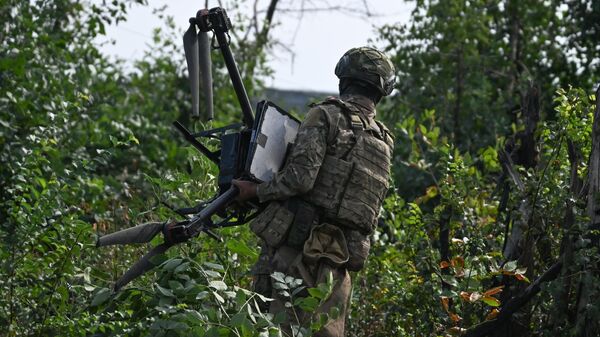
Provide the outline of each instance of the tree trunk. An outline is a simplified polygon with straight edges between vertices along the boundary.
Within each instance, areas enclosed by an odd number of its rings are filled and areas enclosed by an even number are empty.
[[[588,178],[587,213],[590,219],[588,230],[597,230],[600,223],[600,121],[600,85],[596,92],[596,108],[594,114],[594,118],[592,134],[592,149],[589,162]],[[583,274],[580,281],[577,308],[576,335],[584,337],[598,336],[600,332],[598,324],[597,317],[592,316],[587,308],[589,303],[595,303],[590,299],[598,296],[599,288],[595,281],[594,273],[598,266],[592,263],[587,263],[584,267]],[[598,246],[596,235],[591,235],[593,245]]]
[[[515,143],[516,147],[510,157],[503,160],[505,169],[520,190],[524,190],[522,184],[516,173],[512,168],[512,162],[527,168],[536,168],[538,160],[537,141],[535,137],[535,133],[539,119],[539,96],[537,88],[532,86],[523,101],[523,115],[526,129],[515,136]],[[524,234],[528,228],[531,217],[532,206],[528,200],[529,196],[522,200],[519,210],[520,216],[514,221],[510,236],[506,238],[507,242],[503,254],[507,261],[518,259],[523,254]]]
[[[520,267],[527,267],[527,277],[532,277],[534,270],[534,251],[535,243],[539,237],[535,232],[543,232],[535,229],[534,213],[536,195],[528,195],[523,197],[511,229],[510,236],[506,238],[505,248],[503,252],[506,261],[517,260]],[[527,168],[536,168],[538,160],[537,140],[535,134],[540,115],[539,108],[539,92],[535,86],[531,86],[526,96],[522,98],[522,113],[525,130],[515,135],[515,147],[510,158],[517,164]],[[521,311],[511,316],[511,320],[495,333],[496,336],[529,336],[529,330],[530,312]],[[508,301],[525,289],[526,285],[509,277],[504,277],[503,282],[505,289],[500,298],[503,303]],[[506,168],[509,175],[517,176],[510,166]],[[512,180],[519,180],[514,176]],[[510,163],[507,157],[506,162]]]
[[[587,211],[591,225],[594,225],[600,223],[600,204],[599,200],[600,194],[600,85],[596,92],[596,108],[594,114],[594,119],[592,135],[592,151],[590,155],[588,179],[588,187],[589,185],[587,204]]]
[[[572,198],[566,201],[566,207],[564,219],[562,225],[563,239],[562,237],[560,253],[563,258],[565,268],[561,271],[562,282],[563,286],[558,291],[555,297],[554,321],[552,323],[553,328],[556,332],[567,323],[572,326],[574,315],[573,311],[569,307],[569,303],[571,302],[573,278],[570,267],[573,263],[573,243],[574,237],[571,233],[572,227],[575,223],[574,202],[571,200],[579,197],[583,184],[577,173],[581,159],[581,153],[575,146],[572,141],[568,140],[568,155],[571,167],[570,182],[570,193]]]

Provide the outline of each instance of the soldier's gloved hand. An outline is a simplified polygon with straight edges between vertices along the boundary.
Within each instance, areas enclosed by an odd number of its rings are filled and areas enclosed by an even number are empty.
[[[253,198],[257,196],[257,188],[258,184],[248,181],[234,179],[233,181],[232,179],[232,184],[237,187],[240,191],[240,193],[236,199],[236,200],[241,201],[245,201],[249,199]]]

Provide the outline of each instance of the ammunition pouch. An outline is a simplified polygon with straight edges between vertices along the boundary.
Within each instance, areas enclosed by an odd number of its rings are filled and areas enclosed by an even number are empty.
[[[310,233],[311,228],[318,223],[318,218],[316,207],[298,198],[292,198],[286,201],[271,201],[267,206],[250,224],[251,230],[258,236],[265,241],[268,246],[275,248],[279,247],[284,243],[296,249],[300,250]]]
[[[305,242],[308,238],[313,227],[319,224],[319,218],[316,207],[298,198],[291,198],[287,204],[289,209],[295,214],[294,219],[287,238],[286,244],[289,246],[298,250],[302,250]]]
[[[276,201],[272,201],[267,206],[250,224],[251,230],[258,236],[265,241],[266,244],[271,247],[278,247],[284,243],[294,218],[294,214],[286,207],[284,202]]]
[[[350,271],[358,271],[362,270],[367,259],[370,249],[370,238],[359,231],[355,230],[350,230],[346,229],[348,230],[344,230],[344,234],[349,254],[349,258],[346,264],[346,269]]]
[[[324,216],[329,219],[336,219],[338,207],[344,193],[346,184],[353,170],[354,165],[350,162],[330,155],[325,155],[323,162],[320,168],[313,187],[308,193],[303,196],[304,200],[320,207],[323,211]]]

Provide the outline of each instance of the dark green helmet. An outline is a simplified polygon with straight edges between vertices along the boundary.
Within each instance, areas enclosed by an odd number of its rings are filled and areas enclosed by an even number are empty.
[[[383,96],[389,95],[392,91],[395,83],[395,69],[393,64],[388,57],[378,50],[368,47],[360,47],[348,50],[341,58],[337,64],[335,69],[335,73],[338,78],[348,78],[360,80],[369,83],[379,90]]]

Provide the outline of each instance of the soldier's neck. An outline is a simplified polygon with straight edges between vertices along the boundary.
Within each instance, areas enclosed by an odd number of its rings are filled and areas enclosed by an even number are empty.
[[[370,118],[374,118],[376,113],[376,104],[373,100],[366,96],[358,94],[345,94],[340,97],[342,100],[360,107],[365,116]]]

